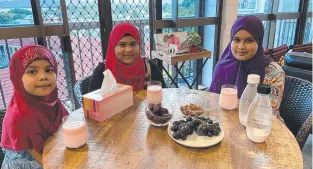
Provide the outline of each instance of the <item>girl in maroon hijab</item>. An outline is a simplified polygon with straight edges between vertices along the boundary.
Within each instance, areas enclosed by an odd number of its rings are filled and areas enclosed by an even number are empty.
[[[164,79],[160,71],[154,62],[140,56],[140,35],[136,27],[131,24],[127,23],[123,23],[118,25],[114,28],[110,34],[105,63],[100,63],[95,69],[92,75],[89,86],[89,92],[93,91],[100,88],[104,77],[103,73],[107,68],[111,71],[115,78],[118,83],[125,84],[132,86],[134,91],[144,90],[146,86],[148,81],[152,80],[161,81],[163,87],[165,87]]]
[[[3,121],[1,142],[1,146],[5,156],[3,163],[2,168],[41,168],[41,157],[45,140],[55,132],[57,131],[63,117],[68,114],[68,113],[59,99],[56,85],[57,63],[55,58],[49,50],[39,45],[27,45],[18,50],[11,59],[10,64],[10,76],[14,89],[12,98],[9,106]]]

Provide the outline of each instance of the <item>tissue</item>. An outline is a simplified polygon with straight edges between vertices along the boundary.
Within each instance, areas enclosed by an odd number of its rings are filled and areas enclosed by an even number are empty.
[[[116,81],[116,80],[113,75],[111,71],[108,69],[103,72],[104,76],[104,77],[100,91],[100,94],[103,96],[117,90],[118,88]]]

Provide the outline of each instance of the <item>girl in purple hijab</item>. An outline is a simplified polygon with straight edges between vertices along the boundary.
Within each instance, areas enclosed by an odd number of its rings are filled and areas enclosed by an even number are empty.
[[[264,50],[262,45],[263,43],[264,31],[263,22],[254,16],[244,16],[235,21],[231,30],[231,41],[226,48],[216,66],[214,71],[212,83],[210,87],[210,92],[220,93],[222,85],[227,84],[232,84],[237,86],[238,92],[238,98],[240,98],[247,84],[247,78],[249,74],[256,74],[260,75],[262,83],[271,84],[272,86],[272,105],[277,115],[283,93],[284,81],[284,73],[280,66],[269,57],[264,56]]]

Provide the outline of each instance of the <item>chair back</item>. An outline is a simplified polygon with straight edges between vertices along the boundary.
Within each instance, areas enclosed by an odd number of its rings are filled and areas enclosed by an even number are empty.
[[[2,129],[2,125],[3,121],[6,111],[5,109],[0,109],[0,141],[1,143]],[[0,149],[0,168],[1,168],[3,160],[4,160],[4,152],[3,154],[1,147]]]
[[[82,107],[82,96],[87,93],[88,93],[88,90],[91,76],[87,76],[83,78],[79,80],[78,80],[74,86],[74,92],[76,105],[80,105],[81,106],[76,108],[78,108]]]
[[[290,76],[285,76],[284,94],[280,105],[280,114],[289,129],[294,135],[296,137],[301,130],[303,130],[303,125],[307,123],[305,123],[309,118],[312,113],[312,83],[308,81],[298,78]],[[311,125],[307,127],[311,128],[312,124],[308,124]]]

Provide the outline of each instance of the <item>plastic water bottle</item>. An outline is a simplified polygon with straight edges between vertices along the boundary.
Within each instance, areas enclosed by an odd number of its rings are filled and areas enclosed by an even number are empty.
[[[248,109],[249,109],[250,106],[257,93],[257,85],[259,84],[260,80],[260,76],[255,74],[249,74],[248,76],[247,83],[248,83],[245,89],[244,90],[242,95],[240,99],[239,106],[239,117],[240,123],[244,126],[246,126]]]
[[[270,134],[272,126],[272,116],[273,118],[272,108],[269,95],[271,91],[271,85],[261,84],[257,86],[257,94],[250,107],[249,106],[246,128],[246,132],[249,139],[254,142],[259,143],[265,142],[267,138]]]

